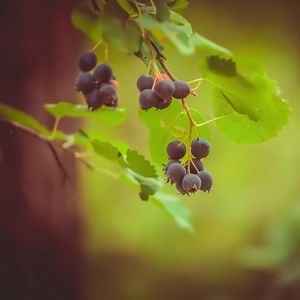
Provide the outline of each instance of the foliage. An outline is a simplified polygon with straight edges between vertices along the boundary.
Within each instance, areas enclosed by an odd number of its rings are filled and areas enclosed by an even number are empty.
[[[174,100],[168,109],[156,111],[152,110],[140,113],[140,119],[148,128],[150,135],[149,146],[153,162],[158,165],[167,160],[166,154],[162,150],[172,138],[181,139],[188,134],[188,126],[197,127],[200,137],[209,138],[209,134],[205,124],[214,121],[217,128],[228,138],[240,143],[259,143],[273,138],[288,121],[291,111],[288,102],[281,98],[279,88],[275,81],[270,79],[263,70],[250,67],[240,61],[228,50],[193,31],[191,24],[177,12],[187,6],[187,0],[161,0],[144,4],[129,0],[119,0],[117,1],[98,1],[98,8],[94,12],[92,6],[80,4],[74,8],[71,19],[74,25],[95,43],[105,45],[126,53],[136,55],[149,67],[154,74],[158,71],[169,71],[165,64],[162,44],[167,41],[175,47],[181,55],[192,55],[199,52],[205,54],[205,59],[199,62],[199,78],[195,82],[206,82],[212,86],[211,98],[215,120],[204,121],[199,110],[181,105],[181,101]],[[109,160],[120,167],[119,179],[139,190],[141,199],[151,201],[159,205],[172,216],[179,226],[192,231],[190,216],[186,206],[178,197],[160,192],[163,186],[158,176],[156,167],[143,156],[133,149],[130,149],[125,141],[117,142],[112,139],[93,136],[80,132],[69,135],[55,129],[50,131],[29,115],[1,104],[0,109],[1,118],[27,130],[50,142],[54,139],[61,140],[63,148],[79,145]],[[109,126],[119,125],[125,121],[127,115],[125,109],[102,108],[96,111],[89,111],[86,106],[72,104],[68,102],[61,102],[56,104],[46,104],[45,108],[58,120],[63,117],[93,118]],[[186,117],[189,111],[193,122]],[[77,152],[73,148],[73,154],[81,158]],[[194,90],[191,95],[197,95]]]

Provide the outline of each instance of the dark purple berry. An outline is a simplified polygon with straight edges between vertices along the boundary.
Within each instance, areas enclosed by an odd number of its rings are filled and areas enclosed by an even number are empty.
[[[170,98],[164,99],[164,100],[160,98],[158,100],[155,104],[154,107],[159,110],[165,109],[166,108],[171,104],[172,100],[171,96]]]
[[[180,80],[176,80],[174,83],[175,87],[175,91],[173,95],[174,98],[178,99],[182,99],[186,98],[189,94],[190,93],[190,89],[189,85],[185,82]]]
[[[175,90],[175,86],[173,82],[169,79],[164,79],[156,82],[154,89],[158,96],[162,99],[168,99],[173,96]]]
[[[153,90],[149,89],[146,89],[142,91],[139,97],[139,100],[140,106],[142,110],[147,110],[153,107],[155,107],[154,106],[158,100],[159,99],[157,95]]]
[[[95,79],[93,75],[87,72],[82,72],[78,77],[76,81],[75,89],[78,91],[82,91],[83,93],[87,93],[91,91],[96,85],[96,83]]]
[[[191,144],[191,152],[193,156],[199,159],[202,158],[207,157],[210,151],[210,146],[207,140],[200,138],[196,138],[198,139],[193,140]]]
[[[152,89],[154,83],[154,79],[153,77],[149,75],[150,76],[145,75],[141,75],[138,79],[136,83],[137,87],[138,88],[140,92],[146,89]]]
[[[168,180],[172,183],[181,183],[181,182],[183,178],[186,174],[186,170],[183,165],[182,165],[179,163],[172,163],[168,168],[167,172],[167,176]]]
[[[82,72],[86,72],[91,70],[95,67],[97,63],[97,59],[96,55],[92,52],[87,51],[87,52],[82,53],[79,60],[79,65],[80,69]]]
[[[205,192],[210,192],[213,184],[213,179],[211,175],[207,172],[205,171],[202,171],[196,175],[201,179],[202,184],[200,189]]]
[[[194,193],[201,188],[201,181],[200,177],[194,174],[188,174],[186,175],[185,175],[182,181],[182,186],[184,190],[188,193]]]
[[[180,163],[180,161],[178,160],[171,160],[166,164],[164,165],[163,170],[165,173],[165,175],[170,165],[174,163]]]
[[[189,168],[189,163],[190,165],[190,173],[195,174],[199,173],[200,171],[204,170],[204,166],[201,160],[194,158],[190,161],[190,162],[185,165],[185,166],[188,172]]]
[[[94,71],[94,75],[96,79],[99,83],[108,83],[110,79],[111,80],[113,75],[111,67],[105,64],[101,64],[97,66]]]
[[[186,147],[183,143],[178,140],[177,140],[170,142],[167,146],[167,152],[169,159],[174,159],[176,160],[181,158],[185,155],[186,151]]]
[[[117,98],[116,91],[111,85],[107,84],[103,83],[99,89],[99,93],[100,97],[104,103],[105,105],[110,106],[114,106],[114,102],[115,103]]]
[[[104,103],[103,99],[101,99],[99,91],[97,88],[94,88],[93,90],[86,94],[85,93],[85,98],[89,109],[94,110],[100,108]]]
[[[105,106],[110,107],[114,107],[114,108],[118,106],[119,102],[119,99],[117,95],[115,95],[112,99],[111,97],[109,101],[108,99],[105,103],[104,102]]]
[[[186,195],[188,193],[183,189],[181,181],[180,183],[176,183],[176,187],[179,193],[183,195]]]

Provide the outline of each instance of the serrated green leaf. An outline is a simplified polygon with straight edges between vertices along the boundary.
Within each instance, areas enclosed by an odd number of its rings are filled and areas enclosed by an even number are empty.
[[[194,46],[196,50],[198,50],[206,52],[207,55],[218,55],[222,57],[231,57],[233,56],[231,52],[225,48],[215,43],[208,39],[197,33],[194,33],[191,39],[191,42]]]
[[[145,177],[129,169],[127,169],[127,170],[120,174],[120,179],[139,190],[140,192],[139,194],[141,199],[145,201],[148,200],[148,199],[150,195],[154,195],[157,191],[158,189],[162,187],[162,183],[157,179],[153,178]]]
[[[53,104],[44,104],[45,107],[50,113],[59,118],[64,117],[94,118],[95,119],[102,123],[112,125],[116,125],[120,124],[124,122],[127,116],[127,111],[123,108],[119,108],[115,109],[106,107],[101,107],[100,109],[93,111],[89,110],[87,106],[72,103],[68,102],[61,102]]]
[[[157,177],[156,171],[154,166],[147,160],[146,161],[145,157],[134,150],[128,149],[127,154],[126,160],[128,164],[127,165],[128,168],[141,175],[147,177]]]
[[[92,140],[91,143],[93,147],[95,152],[99,155],[107,159],[112,161],[116,161],[120,156],[122,156],[121,152],[114,146],[111,143],[97,140]]]
[[[221,124],[227,124],[233,120],[245,120],[250,119],[252,123],[241,122],[248,128],[255,128],[251,125],[264,124],[264,133],[261,133],[261,137],[251,138],[248,142],[256,142],[263,141],[274,136],[288,121],[289,113],[289,107],[287,102],[281,102],[279,89],[275,81],[268,78],[266,74],[260,73],[256,73],[240,74],[237,68],[237,75],[232,77],[224,76],[211,70],[208,65],[204,65],[202,69],[203,70],[205,79],[220,91],[217,98],[223,102],[216,101],[216,116],[222,115],[224,111],[234,111],[240,114],[247,116],[247,118],[237,115],[232,118],[221,120],[216,123]],[[240,139],[234,138],[236,140],[247,142],[248,138],[245,136]],[[231,131],[229,136],[233,136]],[[259,124],[254,124],[253,121]],[[223,126],[223,131],[225,130]]]
[[[207,66],[211,71],[223,76],[232,77],[237,76],[236,64],[237,63],[230,58],[226,59],[227,58],[222,58],[216,55],[212,55],[212,56],[207,57]]]
[[[98,15],[93,12],[89,6],[80,4],[81,5],[74,6],[76,7],[72,10],[71,19],[71,20],[74,26],[88,36],[93,42],[98,43],[102,38],[101,23]]]
[[[165,0],[157,0],[156,11],[156,18],[161,22],[163,22],[170,18],[170,10]]]
[[[174,139],[186,138],[188,135],[189,126],[189,122],[186,114],[182,112],[181,101],[173,100],[171,105],[167,109],[159,110],[151,109],[145,112],[140,112],[140,117],[142,121],[148,128],[150,136],[149,141],[149,146],[152,159],[156,164],[160,166],[168,160],[166,152],[166,147],[169,142]],[[191,108],[191,113],[193,117],[197,123],[202,123],[203,119],[200,114],[196,109]],[[198,128],[198,132],[200,136],[207,139],[208,137],[208,131],[205,126]],[[195,137],[195,134],[192,136]]]
[[[169,214],[179,227],[188,231],[191,233],[195,232],[193,227],[190,212],[187,206],[177,197],[169,194],[158,192],[151,196],[149,201],[152,202],[160,207],[166,212]]]
[[[217,127],[226,137],[239,143],[260,143],[275,137],[282,128],[288,122],[291,111],[289,104],[278,96],[274,96],[268,108],[261,112],[257,121],[250,118],[245,114],[238,113],[230,115],[226,118],[220,119],[215,122]],[[225,115],[236,112],[230,104],[225,100],[223,94],[218,90],[214,90],[214,110],[215,116],[219,117]]]

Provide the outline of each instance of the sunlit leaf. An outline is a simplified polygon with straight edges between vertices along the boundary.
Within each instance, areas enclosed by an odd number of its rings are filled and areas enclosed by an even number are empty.
[[[227,57],[231,57],[233,56],[231,52],[225,48],[219,45],[204,37],[197,33],[194,33],[192,37],[191,38],[191,42],[195,48],[195,50],[199,50],[204,52],[208,55],[217,55]]]
[[[184,204],[184,202],[177,197],[169,194],[158,192],[153,196],[151,196],[149,201],[154,203],[160,207],[166,212],[169,214],[179,227],[188,231],[193,234],[194,229],[193,229],[191,217],[189,208]]]
[[[80,5],[75,6],[75,7],[72,12],[71,17],[72,22],[74,26],[88,36],[93,42],[97,43],[101,40],[102,36],[101,25],[100,20],[98,15],[93,12],[89,6],[80,4]]]
[[[260,111],[259,118],[257,121],[252,119],[246,114],[237,113],[216,121],[217,128],[228,138],[240,143],[259,143],[270,139],[276,136],[283,127],[288,122],[291,111],[288,102],[278,96],[273,96],[272,101],[269,105],[269,108]],[[232,106],[225,100],[223,95],[218,89],[214,93],[214,110],[217,117],[235,112]]]
[[[127,167],[143,176],[148,177],[157,177],[156,171],[154,166],[147,160],[146,161],[145,157],[134,150],[128,149],[127,154],[126,160],[128,164]]]
[[[92,118],[98,120],[102,123],[112,125],[116,125],[124,122],[127,116],[127,111],[123,108],[119,108],[115,109],[106,107],[101,107],[100,109],[93,111],[89,110],[87,106],[83,105],[75,104],[68,102],[59,102],[54,104],[45,104],[45,108],[52,114],[57,117],[71,117],[88,118]]]

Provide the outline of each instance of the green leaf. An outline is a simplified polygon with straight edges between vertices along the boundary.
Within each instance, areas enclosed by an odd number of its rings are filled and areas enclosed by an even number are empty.
[[[179,227],[188,231],[191,233],[195,232],[194,231],[192,224],[192,222],[190,212],[187,206],[177,197],[169,194],[158,192],[154,194],[156,195],[150,197],[150,202],[152,202],[160,207],[166,212],[169,214]]]
[[[112,16],[105,16],[101,18],[102,31],[103,33],[103,38],[109,45],[116,49],[120,51],[128,54],[132,54],[137,51],[138,51],[140,43],[142,33],[138,26],[134,21],[130,20],[122,21],[119,19]]]
[[[168,6],[165,0],[157,0],[156,13],[156,18],[161,22],[163,22],[170,18],[170,11]]]
[[[31,129],[45,136],[49,136],[51,134],[49,130],[43,125],[30,115],[23,112],[7,105],[2,103],[0,103],[0,117],[9,120],[7,121],[15,122],[21,125]]]
[[[231,52],[225,48],[219,45],[204,37],[197,33],[194,33],[191,39],[191,43],[194,45],[195,49],[196,50],[205,51],[207,55],[218,55],[222,57],[231,57],[233,56]]]
[[[76,7],[72,10],[71,19],[71,20],[74,26],[88,36],[93,42],[98,43],[102,38],[101,24],[100,21],[99,16],[93,12],[89,6],[80,4],[81,5],[74,6]]]
[[[89,110],[87,106],[72,103],[68,102],[60,102],[55,104],[44,104],[45,108],[53,115],[60,118],[62,117],[66,117],[93,118],[105,124],[113,125],[117,125],[123,123],[127,116],[127,112],[124,108],[119,108],[115,109],[106,107],[101,107],[100,109],[93,111]]]
[[[212,55],[207,58],[207,65],[209,69],[213,72],[214,72],[223,76],[232,77],[237,76],[236,63],[236,62],[229,58],[230,59],[220,58],[220,57],[216,55]]]
[[[264,110],[260,115],[259,119],[256,121],[250,118],[247,114],[235,113],[236,112],[233,108],[226,100],[223,95],[219,90],[214,90],[214,112],[217,117],[229,114],[233,114],[225,118],[215,121],[217,127],[226,137],[239,143],[260,143],[275,137],[278,133],[288,122],[291,111],[288,102],[278,96],[274,96],[272,99],[272,103],[269,104],[269,108]]]
[[[129,169],[127,169],[127,170],[120,174],[120,179],[131,186],[139,190],[140,192],[139,194],[141,199],[144,201],[148,200],[148,199],[150,195],[154,195],[157,191],[159,189],[162,187],[162,183],[157,179],[153,178],[145,177]]]
[[[134,150],[128,149],[127,154],[126,160],[127,162],[127,167],[137,173],[141,174],[142,176],[149,177],[157,177],[156,170],[155,168],[149,161],[145,159],[145,157]]]
[[[152,159],[156,164],[161,166],[162,163],[166,163],[168,159],[167,155],[165,150],[167,145],[171,140],[176,139],[186,138],[188,136],[189,124],[188,118],[186,114],[182,112],[182,107],[181,102],[177,100],[173,100],[171,105],[167,109],[159,110],[151,109],[145,112],[141,111],[140,116],[141,120],[148,128],[150,136],[149,141],[149,146]],[[197,123],[202,123],[203,119],[200,114],[196,109],[191,108],[190,110],[193,117]],[[208,133],[207,128],[204,126],[197,129],[200,136],[204,138],[208,138]],[[192,136],[195,137],[195,134]]]
[[[89,138],[91,139],[91,143],[96,153],[101,156],[109,160],[114,161],[124,168],[130,169],[134,172],[144,177],[151,177],[156,178],[157,176],[155,167],[142,155],[136,151],[131,149],[128,149],[128,145],[120,142],[110,141],[106,141],[95,139]],[[126,148],[126,154],[124,153]]]
[[[217,126],[228,138],[241,143],[257,143],[265,141],[275,136],[288,121],[290,114],[290,108],[287,102],[280,97],[280,92],[276,82],[260,71],[254,69],[252,74],[249,69],[247,74],[240,74],[237,64],[237,72],[235,76],[225,76],[213,69],[207,64],[202,67],[205,79],[213,85],[218,90],[214,92],[214,108],[216,117],[236,112],[230,117],[221,119],[216,121]]]
[[[139,18],[139,23],[144,29],[149,30],[157,30],[161,32],[165,37],[167,39],[183,54],[188,55],[192,54],[194,52],[194,48],[190,41],[190,31],[186,25],[178,25],[168,22],[164,22],[162,23],[158,21],[153,17],[149,15],[144,15]]]
[[[93,147],[95,152],[99,155],[107,159],[112,161],[116,161],[120,156],[122,156],[121,152],[114,146],[111,143],[97,140],[92,140],[91,143]]]
[[[145,201],[148,200],[158,206],[172,218],[179,227],[193,233],[194,229],[193,229],[191,217],[189,209],[181,199],[175,196],[165,193],[159,192],[159,190],[162,186],[162,184],[159,180],[151,178],[147,178],[140,175],[130,170],[126,170],[126,171],[120,174],[120,179],[124,182],[137,189],[140,190],[140,194],[141,199]]]

